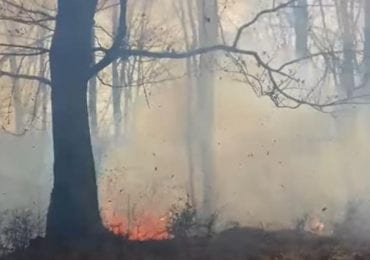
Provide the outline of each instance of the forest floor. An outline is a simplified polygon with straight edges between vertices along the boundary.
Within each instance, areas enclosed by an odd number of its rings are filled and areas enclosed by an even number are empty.
[[[102,246],[98,249],[90,250],[73,250],[69,251],[63,250],[52,250],[44,245],[48,244],[44,242],[36,244],[32,242],[30,247],[24,250],[18,251],[1,259],[2,260],[111,260],[119,260],[123,259],[132,260],[174,260],[178,259],[189,260],[237,260],[241,259],[280,260],[325,260],[370,259],[370,246],[351,243],[331,237],[318,236],[310,233],[300,232],[292,230],[268,231],[252,228],[233,228],[220,233],[209,239],[177,239],[157,241],[129,241],[121,239],[117,240],[113,243],[104,243],[107,241],[101,241]]]

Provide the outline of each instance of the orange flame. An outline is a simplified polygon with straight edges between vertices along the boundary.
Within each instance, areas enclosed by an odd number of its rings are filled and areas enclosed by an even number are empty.
[[[160,217],[149,213],[145,213],[138,217],[130,221],[125,217],[122,216],[115,213],[109,215],[106,211],[103,216],[106,227],[112,232],[117,235],[120,235],[128,237],[128,239],[141,241],[148,240],[164,240],[170,238],[167,230],[167,217]]]

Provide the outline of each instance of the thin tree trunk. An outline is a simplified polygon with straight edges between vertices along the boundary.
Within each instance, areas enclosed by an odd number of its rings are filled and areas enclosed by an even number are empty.
[[[196,65],[193,58],[186,58],[186,75],[187,73],[186,82],[186,127],[187,125],[186,134],[186,148],[187,152],[188,174],[187,194],[192,206],[196,208],[195,185],[195,161],[194,144],[195,146],[194,137],[194,119],[195,113],[194,109],[195,97],[194,89],[195,85],[195,79],[193,71]],[[186,9],[184,2],[185,1],[179,0],[180,8],[180,19],[184,35],[185,41],[185,46],[188,51],[197,44],[196,35],[196,30],[193,18],[193,14],[192,1],[187,1]],[[191,21],[192,21],[191,25],[190,34],[186,25],[186,17]]]
[[[212,203],[214,199],[213,188],[214,184],[213,167],[213,144],[214,138],[213,134],[214,100],[214,82],[213,63],[215,62],[215,58],[213,54],[208,54],[200,56],[199,67],[199,73],[197,87],[197,112],[198,116],[197,121],[198,126],[197,133],[199,138],[198,141],[201,160],[201,169],[203,176],[203,199],[201,211],[204,217],[209,217],[212,213],[213,208]],[[208,46],[217,43],[218,35],[218,20],[217,1],[203,0],[201,1],[197,1],[198,6],[199,44],[201,46]]]
[[[94,77],[89,80],[88,94],[89,97],[88,102],[89,112],[90,118],[91,132],[95,135],[96,135],[98,130],[97,109],[97,79],[98,78]],[[92,38],[91,43],[92,41],[92,46],[95,47],[95,31],[96,30],[92,29]],[[95,55],[96,54],[92,53],[92,64],[96,63],[95,62]]]
[[[121,80],[125,87],[123,91],[124,99],[124,111],[123,120],[124,134],[127,138],[128,134],[129,128],[129,118],[132,100],[132,87],[127,85],[127,62],[122,60],[121,65]]]
[[[83,239],[97,235],[103,231],[102,222],[99,213],[97,187],[92,149],[91,145],[87,101],[87,89],[89,68],[91,64],[93,18],[95,11],[97,0],[58,0],[58,13],[55,30],[50,53],[50,62],[52,86],[52,113],[54,152],[54,184],[47,219],[47,237],[66,241],[70,243],[74,239]]]
[[[297,57],[301,57],[307,55],[308,51],[308,11],[307,0],[299,0],[296,2],[295,11],[295,43],[296,53]]]
[[[112,92],[113,114],[114,126],[114,134],[115,138],[119,137],[121,133],[122,109],[121,111],[121,96],[122,90],[119,77],[119,65],[117,61],[112,62],[112,81],[113,85]]]
[[[22,105],[22,92],[20,88],[19,79],[13,77],[12,82],[12,89],[13,87],[12,93],[13,105],[14,109],[15,127],[15,133],[19,133],[23,132],[23,125],[24,127],[23,119],[24,113]],[[12,71],[18,71],[19,69],[18,64],[17,66],[17,61],[16,57],[12,56],[9,59],[10,63],[10,67]]]
[[[42,130],[47,130],[48,115],[49,93],[49,87],[46,85],[40,82],[39,84],[41,100],[40,108],[41,112],[41,126]],[[38,57],[35,63],[38,64],[39,68],[38,74],[46,77],[48,65],[47,64],[46,56],[42,55]],[[41,39],[45,37],[45,31],[40,29],[37,36]],[[38,47],[45,48],[45,43],[41,41],[41,42],[38,43]],[[45,3],[44,1],[43,4]]]
[[[121,106],[121,100],[122,92],[120,76],[119,69],[119,65],[118,61],[113,61],[112,64],[112,86],[113,84],[112,93],[113,114],[114,134],[115,138],[118,138],[120,136],[121,132],[122,113]],[[116,8],[115,10],[114,8],[112,17],[113,21],[113,32],[117,32],[116,31],[118,27],[117,21],[118,23],[118,13]]]
[[[354,49],[353,36],[351,32],[352,28],[351,27],[350,16],[348,10],[348,0],[339,0],[339,23],[342,29],[343,53],[343,58],[341,80],[341,90],[347,98],[352,98],[355,85],[354,74],[354,64],[355,60]]]
[[[189,177],[189,187],[190,199],[194,207],[197,207],[196,202],[196,175],[195,177],[196,169],[196,161],[195,157],[197,156],[195,147],[194,146],[196,126],[196,104],[197,100],[196,85],[196,75],[195,71],[198,66],[198,59],[195,57],[191,57],[193,58],[187,59],[187,68],[189,75],[189,83],[192,84],[188,86],[188,92],[187,99],[188,109],[187,113],[188,129],[187,128],[188,135],[187,139],[188,153]],[[188,48],[195,48],[199,44],[197,30],[194,16],[193,11],[194,1],[187,1],[188,16],[190,23],[190,30],[192,37],[191,43]]]
[[[15,125],[15,131],[16,133],[20,133],[24,130],[22,129],[24,125],[23,120],[24,114],[22,100],[22,92],[20,88],[20,80],[16,78],[12,78],[12,97],[14,112],[13,110]],[[20,68],[21,67],[17,65],[17,57],[15,56],[10,56],[9,59],[10,67],[11,71],[18,72]],[[14,44],[14,39],[10,36],[9,35],[8,40],[10,44]],[[15,30],[14,29],[11,23],[9,26],[10,31],[11,30]]]
[[[364,30],[364,62],[363,60],[364,66],[364,82],[365,82],[369,81],[370,75],[370,2],[369,0],[365,0],[364,3]]]
[[[48,109],[50,97],[49,95],[50,91],[48,86],[45,84],[41,84],[40,86],[42,89],[42,103],[41,107],[42,121],[42,128],[43,130],[47,130],[48,126]],[[47,75],[48,69],[47,61],[46,56],[40,56],[39,61],[40,71],[40,75]],[[39,33],[39,38],[42,39],[46,36],[46,31],[42,30],[41,29]],[[40,47],[45,47],[45,42],[41,42],[39,43]],[[45,5],[47,0],[43,0],[41,4]]]
[[[42,117],[41,126],[42,130],[47,130],[48,112],[47,114],[48,109],[49,95],[49,89],[47,85],[40,83],[39,85],[41,98],[41,102],[40,106],[41,112],[41,119]],[[45,59],[44,57],[40,57],[39,60],[39,67],[40,65],[39,71],[39,75],[45,75]]]

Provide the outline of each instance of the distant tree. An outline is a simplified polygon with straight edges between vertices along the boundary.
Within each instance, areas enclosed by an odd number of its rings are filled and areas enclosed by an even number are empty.
[[[308,29],[309,31],[308,21],[309,17],[308,16],[308,4],[307,0],[298,0],[294,9],[295,27],[294,26],[295,34],[295,44],[296,52],[298,57],[306,56],[308,53],[308,36],[309,34]]]
[[[352,1],[340,0],[337,3],[339,26],[340,24],[343,49],[343,58],[340,81],[341,83],[341,88],[347,97],[352,97],[354,93],[355,83],[354,67],[355,65],[355,53],[352,21],[351,16],[349,10]]]
[[[214,53],[207,53],[200,56],[199,63],[199,74],[197,78],[197,93],[196,120],[197,142],[199,146],[200,168],[203,178],[203,189],[201,210],[205,217],[209,217],[212,213],[212,200],[214,196],[213,192],[214,186],[213,167],[214,135],[213,131],[214,127],[214,101],[215,97],[214,93],[215,69],[216,58]],[[219,40],[218,34],[219,28],[218,5],[217,0],[202,0],[197,2],[198,22],[198,32],[199,46],[213,46],[218,44]]]
[[[363,81],[368,82],[370,75],[370,2],[368,1],[364,1],[363,13],[364,17],[364,62],[363,60],[364,66],[364,74],[365,76]]]

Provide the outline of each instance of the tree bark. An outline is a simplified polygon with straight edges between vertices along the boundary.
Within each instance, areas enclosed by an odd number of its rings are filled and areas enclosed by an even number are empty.
[[[90,134],[87,104],[87,92],[89,68],[91,64],[92,40],[92,31],[97,0],[59,0],[55,31],[50,52],[50,65],[52,85],[52,92],[51,96],[54,150],[54,184],[47,219],[47,227],[46,234],[49,238],[67,241],[72,241],[76,239],[85,239],[99,234],[103,229],[98,204],[97,187]]]

